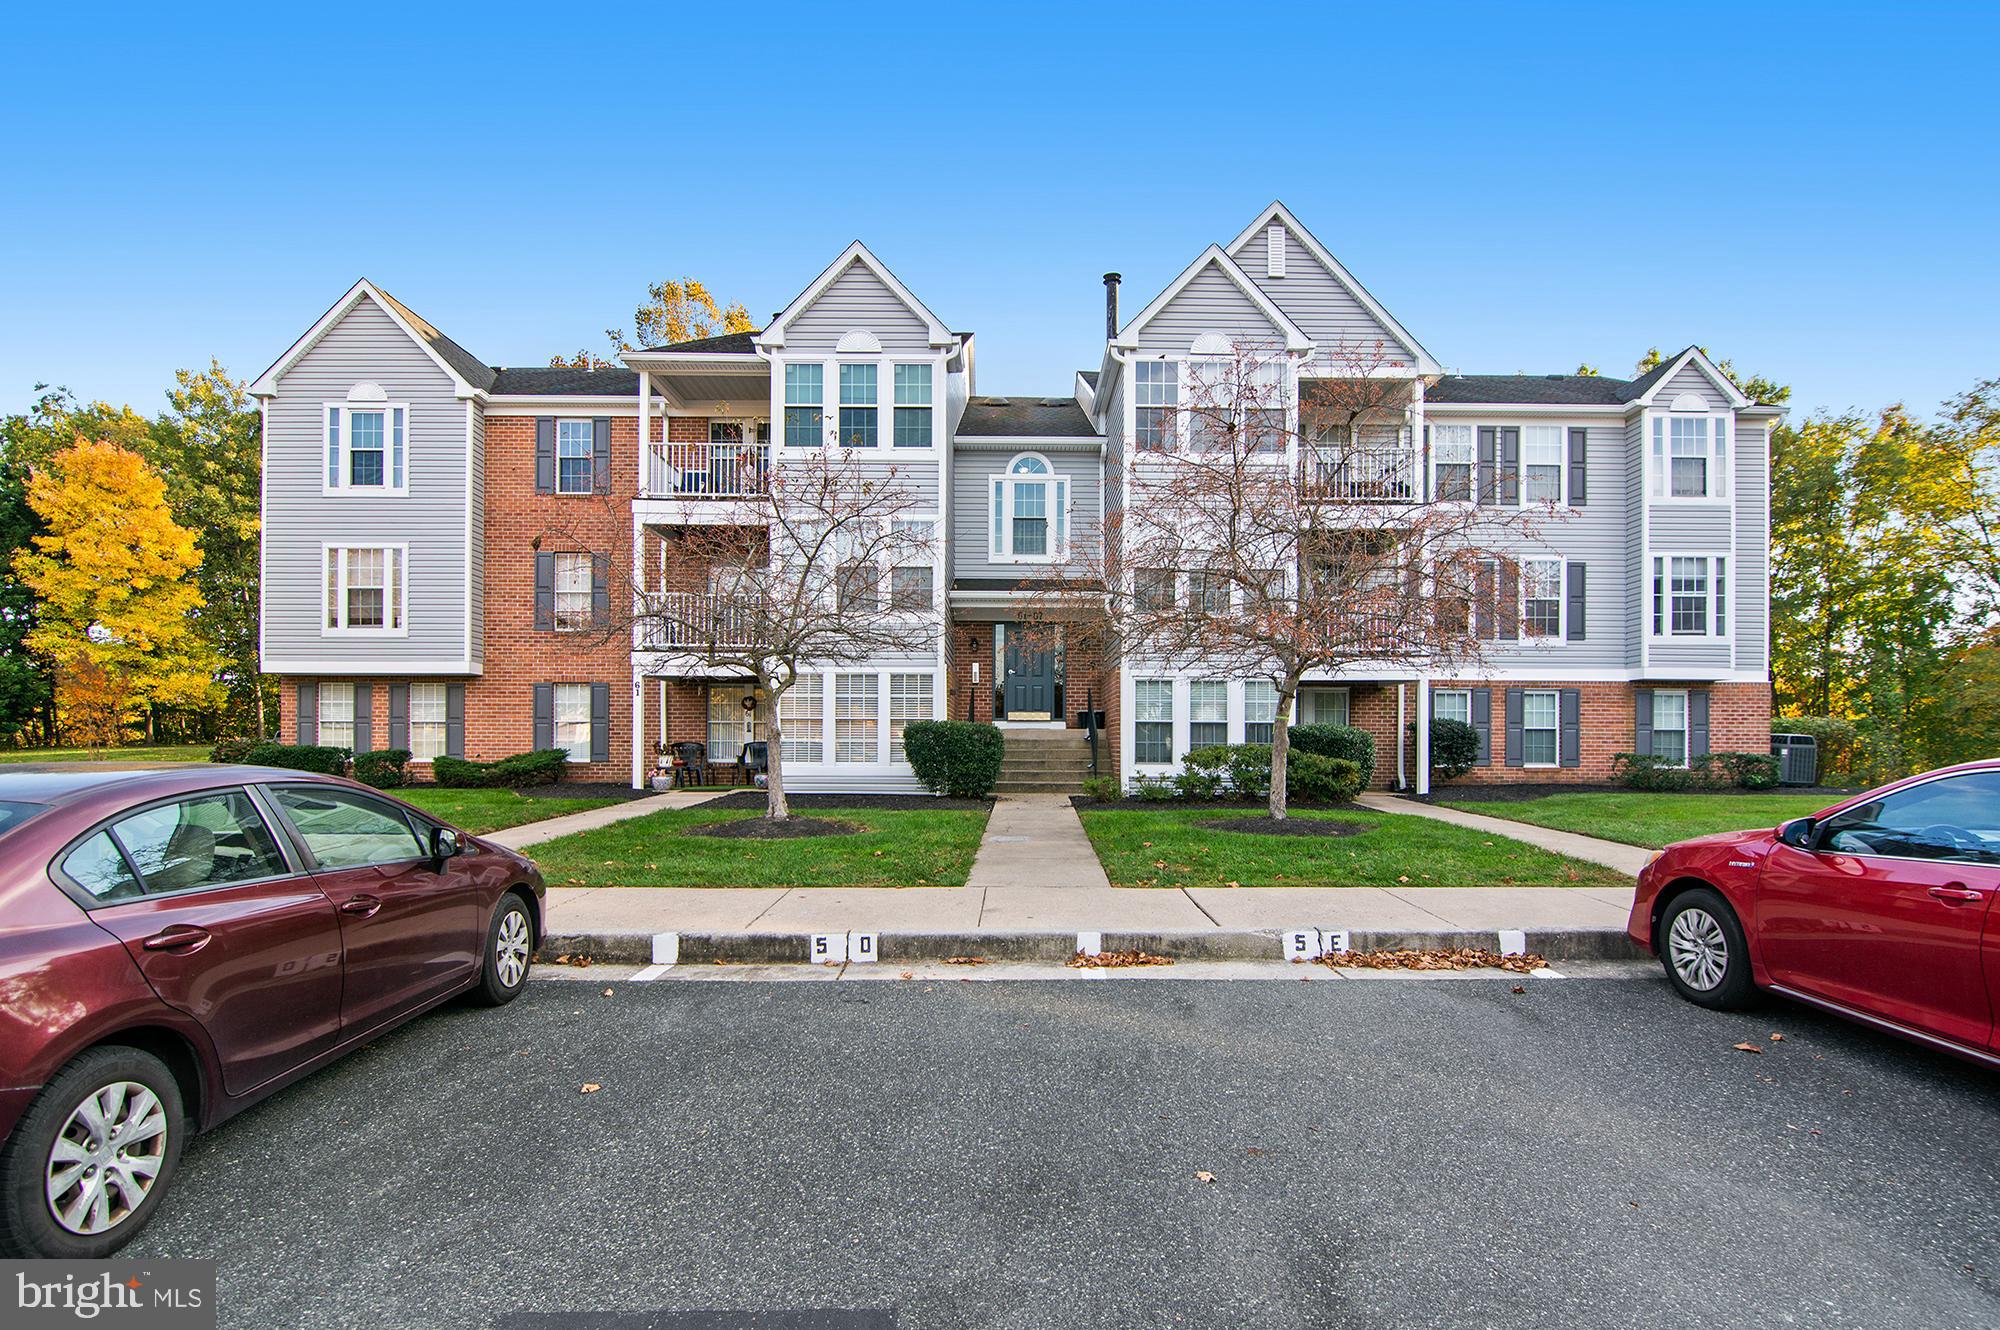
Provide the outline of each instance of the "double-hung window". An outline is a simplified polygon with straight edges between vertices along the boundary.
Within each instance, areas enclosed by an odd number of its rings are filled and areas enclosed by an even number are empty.
[[[365,547],[326,546],[323,567],[323,632],[362,632],[397,636],[405,633],[404,606],[407,549],[404,545]]]
[[[1526,766],[1556,766],[1558,761],[1559,694],[1554,690],[1527,690],[1522,695],[1522,721],[1523,761]]]
[[[1139,680],[1134,682],[1134,761],[1143,764],[1170,764],[1173,759],[1173,684],[1171,680]]]
[[[1227,683],[1219,680],[1196,680],[1190,686],[1190,746],[1194,748],[1228,743]]]
[[[1245,743],[1272,743],[1278,703],[1276,685],[1269,680],[1253,679],[1244,683],[1244,706],[1245,716],[1244,739]]]
[[[1441,689],[1431,692],[1433,720],[1449,720],[1471,725],[1471,692],[1465,689]]]
[[[879,677],[872,673],[842,673],[835,676],[835,763],[872,763],[878,761],[879,715]]]
[[[1230,583],[1223,574],[1211,571],[1192,571],[1188,575],[1190,613],[1200,615],[1219,615],[1228,613],[1230,606]]]
[[[1432,424],[1431,429],[1436,498],[1443,501],[1467,501],[1471,500],[1476,453],[1474,425],[1466,424]]]
[[[319,686],[316,742],[323,746],[352,749],[355,741],[355,689],[351,682],[324,683]]]
[[[559,419],[555,422],[556,436],[556,492],[560,494],[589,494],[595,490],[595,435],[593,422],[588,419]]]
[[[898,673],[890,675],[890,759],[897,762],[906,760],[903,738],[905,728],[910,722],[930,720],[933,711],[934,679],[929,673]]]
[[[893,367],[894,385],[893,446],[900,448],[929,448],[933,442],[932,403],[932,366],[927,364],[898,364]]]
[[[1558,560],[1526,560],[1521,565],[1523,600],[1522,630],[1525,637],[1560,638],[1562,631],[1562,562]]]
[[[1728,560],[1724,557],[1667,555],[1654,557],[1652,573],[1652,635],[1673,637],[1728,636],[1727,584]]]
[[[1651,493],[1654,497],[1681,499],[1714,499],[1728,497],[1730,417],[1681,414],[1652,416]]]
[[[590,762],[592,732],[591,709],[591,685],[587,683],[558,683],[553,686],[554,717],[553,743],[555,747],[566,751],[570,761],[578,763]]]
[[[838,609],[844,613],[873,613],[880,609],[880,567],[872,562],[858,560],[841,564],[837,570],[836,581]]]
[[[1139,569],[1134,572],[1134,604],[1140,611],[1158,611],[1172,609],[1176,602],[1176,572],[1171,569]]]
[[[324,409],[323,431],[325,456],[324,493],[407,494],[405,480],[408,410],[407,405],[371,402],[364,405],[328,403]]]
[[[448,748],[448,685],[435,682],[419,682],[410,684],[408,694],[408,744],[413,760],[428,761],[445,754]]]
[[[923,612],[934,608],[934,580],[932,567],[927,564],[897,567],[890,571],[890,603],[893,610],[904,612]]]
[[[1531,425],[1522,427],[1521,436],[1523,476],[1522,497],[1524,504],[1559,504],[1562,500],[1562,481],[1566,456],[1565,431],[1561,426],[1542,426]]]
[[[872,448],[877,446],[877,412],[878,367],[873,363],[857,364],[839,364],[839,442],[843,447]]]
[[[779,709],[782,756],[784,762],[820,763],[824,761],[824,697],[822,676],[810,673],[800,673],[782,696]]]
[[[556,553],[554,557],[553,618],[556,631],[579,631],[591,626],[593,618],[593,557],[587,553]]]
[[[1688,764],[1688,694],[1683,690],[1655,690],[1653,696],[1652,756],[1682,768]]]
[[[787,447],[820,447],[823,443],[823,365],[816,363],[786,364],[784,371],[784,442]]]
[[[1034,453],[1015,457],[1004,474],[991,479],[992,509],[991,558],[996,561],[1027,562],[1052,562],[1063,557],[1067,535],[1068,479],[1056,475],[1046,459]]]
[[[1133,365],[1133,391],[1135,406],[1135,443],[1140,449],[1159,450],[1168,448],[1175,438],[1175,411],[1178,404],[1178,363],[1170,361],[1139,361]]]

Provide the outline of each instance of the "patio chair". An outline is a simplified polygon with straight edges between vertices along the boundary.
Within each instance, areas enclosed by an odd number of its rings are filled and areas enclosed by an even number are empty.
[[[676,786],[709,784],[709,769],[705,743],[686,741],[670,744],[672,754],[674,782]]]
[[[744,775],[744,783],[748,785],[756,785],[760,783],[760,778],[768,775],[769,766],[768,745],[767,741],[751,741],[744,744],[740,760],[741,769]]]

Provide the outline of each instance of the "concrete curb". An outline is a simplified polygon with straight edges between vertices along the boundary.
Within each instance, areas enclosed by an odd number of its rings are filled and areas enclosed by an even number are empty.
[[[879,963],[935,962],[956,956],[975,956],[995,961],[1061,962],[1075,954],[1078,938],[1075,932],[976,932],[879,933]],[[1181,961],[1283,960],[1281,930],[1193,932],[1103,932],[1101,945],[1104,951],[1142,950]],[[806,933],[678,933],[678,963],[804,964],[810,957],[813,935]],[[1552,960],[1639,959],[1646,955],[1618,928],[1525,931],[1525,949]],[[637,932],[555,932],[542,939],[541,956],[584,955],[597,962],[646,965],[653,962],[654,934]],[[1417,932],[1349,930],[1350,951],[1415,949],[1500,948],[1498,933],[1462,931]]]

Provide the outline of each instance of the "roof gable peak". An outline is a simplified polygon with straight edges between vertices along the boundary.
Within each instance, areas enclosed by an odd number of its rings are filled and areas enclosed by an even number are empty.
[[[496,372],[366,277],[358,280],[318,321],[249,385],[249,396],[264,398],[275,396],[282,375],[335,327],[363,298],[372,302],[414,342],[452,382],[459,397],[479,397],[491,387]]]
[[[1284,337],[1287,351],[1302,352],[1313,349],[1313,341],[1242,269],[1219,245],[1211,244],[1151,302],[1121,328],[1111,344],[1120,349],[1135,349],[1138,344],[1137,334],[1192,282],[1208,268],[1213,265],[1252,302]]]
[[[756,339],[758,347],[777,348],[784,346],[786,331],[793,320],[813,303],[857,262],[869,269],[903,304],[924,321],[932,346],[948,346],[954,344],[958,338],[857,238],[810,284],[770,321]]]

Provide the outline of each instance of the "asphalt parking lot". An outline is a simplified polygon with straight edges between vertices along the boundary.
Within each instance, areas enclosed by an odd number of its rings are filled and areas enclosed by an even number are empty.
[[[127,1254],[219,1257],[223,1325],[488,1327],[519,1313],[562,1313],[571,1327],[698,1324],[584,1314],[876,1308],[902,1327],[1994,1326],[2000,1315],[2000,1077],[1787,1004],[1722,1016],[1674,1000],[1654,973],[1634,966],[1614,978],[1195,983],[1170,980],[831,983],[541,982],[500,1012],[447,1008],[393,1034],[191,1145],[175,1192]]]

